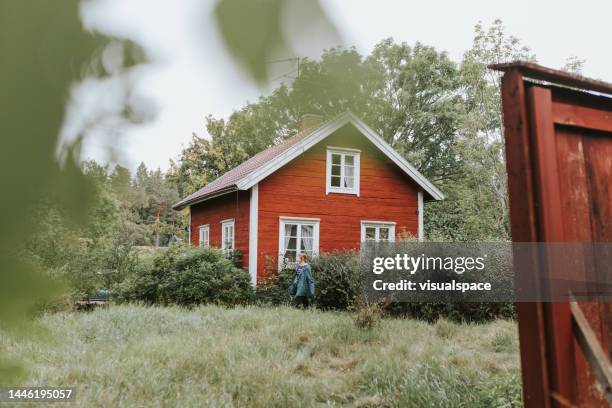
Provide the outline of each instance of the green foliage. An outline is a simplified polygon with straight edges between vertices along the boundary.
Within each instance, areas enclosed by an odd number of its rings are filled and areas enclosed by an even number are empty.
[[[355,316],[353,320],[355,326],[364,329],[371,330],[380,324],[381,319],[383,315],[383,311],[380,304],[375,303],[371,303],[363,302],[358,300],[354,302],[353,308],[355,311]]]
[[[311,261],[311,267],[316,289],[314,298],[314,302],[320,309],[341,309],[345,310],[353,305],[354,300],[361,294],[361,275],[359,259],[356,253],[351,251],[337,251],[332,253],[322,254]]]
[[[581,75],[586,61],[587,60],[582,59],[575,55],[570,55],[566,60],[566,62],[562,68],[560,69],[571,73]]]
[[[470,303],[440,303],[392,302],[386,308],[387,313],[392,315],[410,317],[430,322],[435,322],[441,319],[447,319],[454,322],[486,322],[498,319],[515,319],[516,315],[515,306],[511,303],[478,303],[474,302]]]
[[[190,248],[182,246],[172,246],[149,261],[145,261],[136,271],[123,282],[116,286],[116,296],[118,301],[139,301],[149,303],[176,304],[190,306],[200,304],[211,303],[231,306],[251,302],[253,298],[253,292],[248,272],[235,266],[220,250],[214,249]]]
[[[182,215],[172,209],[172,205],[180,200],[175,182],[159,169],[152,171],[148,170],[142,162],[133,177],[128,169],[117,165],[110,174],[102,177],[100,181],[116,196],[119,201],[124,221],[133,231],[134,244],[144,246],[148,245],[161,246],[166,246],[174,236],[178,236],[186,239],[183,223]],[[96,164],[88,163],[94,167]]]
[[[47,277],[31,262],[21,255],[21,244],[29,238],[37,220],[31,216],[33,206],[53,195],[57,206],[65,210],[68,223],[79,223],[85,218],[95,190],[83,175],[77,163],[81,133],[76,142],[64,148],[58,161],[57,149],[70,89],[74,82],[87,77],[108,78],[110,73],[96,56],[112,39],[85,31],[79,17],[80,1],[43,2],[32,0],[0,2],[0,86],[2,90],[0,132],[0,189],[4,198],[0,201],[0,223],[2,230],[0,241],[0,325],[6,330],[23,328],[27,314],[33,306],[59,292],[57,281]],[[134,65],[138,53],[136,47],[126,42],[114,41],[124,47],[124,58],[113,73],[124,73],[127,67]],[[0,381],[13,373],[0,356]],[[127,106],[118,114],[124,122],[134,120],[133,112]]]
[[[263,408],[276,407],[348,406],[422,407],[521,407],[520,365],[516,323],[501,321],[476,325],[456,325],[451,341],[435,335],[436,326],[410,319],[382,319],[374,330],[364,330],[354,326],[352,313],[303,310],[285,307],[244,307],[228,308],[209,305],[186,310],[180,307],[146,307],[134,305],[121,305],[96,310],[91,313],[62,313],[42,316],[40,322],[57,342],[44,342],[37,339],[19,340],[0,335],[0,343],[9,355],[31,362],[24,372],[24,383],[30,386],[44,386],[50,384],[79,384],[75,406],[97,407],[158,405],[171,407],[224,406]],[[515,348],[500,352],[494,350],[491,341],[498,336],[514,338]],[[126,373],[131,373],[126,387]]]
[[[274,57],[292,55],[288,33],[283,28],[283,23],[287,23],[286,18],[289,17],[293,32],[305,36],[307,31],[311,27],[317,27],[317,38],[327,37],[332,40],[338,39],[338,35],[333,25],[324,12],[318,1],[298,2],[287,0],[259,0],[246,2],[239,0],[222,0],[216,5],[215,12],[220,32],[227,45],[228,49],[240,64],[247,68],[247,72],[257,81],[261,83],[268,79],[270,62]]]
[[[315,294],[312,300],[314,305],[321,309],[348,310],[360,293],[361,289],[359,258],[353,251],[338,251],[330,253],[323,253],[311,260],[310,264],[313,277],[315,281]],[[277,274],[257,285],[256,298],[259,304],[290,304],[292,297],[288,294],[288,289],[292,282],[295,268],[289,265]]]
[[[500,91],[501,85],[500,74],[487,68],[489,64],[519,60],[535,60],[534,56],[517,38],[507,34],[501,20],[495,20],[491,26],[486,28],[480,23],[476,25],[472,48],[465,53],[459,71],[459,80],[461,84],[461,111],[458,117],[456,140],[456,151],[463,163],[462,170],[453,180],[440,180],[438,187],[445,193],[446,199],[442,202],[431,203],[425,206],[425,224],[428,237],[435,240],[476,241],[484,241],[509,239],[508,211],[504,143],[502,136],[502,124]]]
[[[289,288],[293,279],[294,270],[287,268],[261,282],[259,282],[256,288],[255,297],[256,304],[263,305],[291,305],[292,297],[289,293]]]
[[[354,310],[358,312],[358,320],[364,320],[373,319],[378,310],[389,316],[404,317],[409,317],[430,322],[435,322],[442,318],[457,322],[485,322],[497,319],[516,319],[514,304],[508,303],[423,303],[399,302],[390,300],[380,304],[372,303],[363,298],[361,267],[358,254],[352,251],[338,251],[330,253],[324,253],[311,260],[312,273],[315,280],[316,292],[312,303],[318,308],[325,310]],[[294,268],[286,268],[264,282],[259,284],[256,290],[256,300],[258,304],[281,305],[290,304],[292,298],[288,293],[288,289],[292,281]]]
[[[74,226],[68,222],[70,215],[66,209],[57,205],[52,196],[33,209],[32,216],[37,222],[31,236],[26,242],[24,249],[24,257],[31,259],[34,264],[48,276],[55,281],[66,283],[67,292],[59,297],[60,304],[71,305],[65,299],[82,300],[102,289],[107,289],[120,282],[136,267],[137,257],[134,244],[140,242],[146,234],[146,226],[138,223],[137,214],[126,201],[130,189],[120,190],[116,181],[121,168],[109,176],[107,168],[100,166],[93,162],[86,162],[84,166],[85,177],[95,188],[92,201],[82,222]]]
[[[500,92],[500,75],[486,68],[489,64],[519,59],[534,60],[532,53],[517,38],[507,34],[501,20],[495,20],[490,27],[476,24],[473,45],[464,55],[460,64],[455,63],[443,52],[417,42],[414,46],[387,39],[380,42],[368,56],[361,56],[355,49],[333,48],[324,52],[319,60],[301,59],[299,74],[290,84],[283,83],[269,95],[236,111],[227,120],[206,117],[206,128],[211,140],[194,135],[191,143],[172,166],[169,176],[183,196],[193,192],[260,151],[293,135],[300,130],[301,116],[306,113],[320,114],[327,120],[349,109],[359,116],[445,193],[446,200],[427,204],[425,208],[426,233],[431,239],[460,241],[509,239],[505,156],[501,127]]]
[[[206,117],[206,128],[211,140],[194,135],[191,144],[184,149],[178,161],[172,163],[171,178],[176,181],[181,195],[193,192],[260,151],[293,135],[300,130],[301,116],[306,113],[315,113],[329,119],[350,109],[374,128],[395,148],[403,154],[424,173],[435,180],[454,176],[461,164],[455,150],[455,130],[460,110],[459,85],[459,73],[455,64],[444,54],[421,44],[411,47],[404,43],[398,45],[386,39],[376,47],[374,53],[365,59],[353,49],[338,48],[325,51],[319,61],[303,60],[300,65],[300,74],[290,86],[283,84],[273,91],[271,95],[249,104],[232,114],[228,120]]]

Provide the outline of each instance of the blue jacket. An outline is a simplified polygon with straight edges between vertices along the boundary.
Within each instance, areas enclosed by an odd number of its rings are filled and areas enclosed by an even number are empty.
[[[314,280],[312,276],[310,265],[306,264],[302,265],[297,264],[293,279],[293,283],[296,289],[295,296],[310,296],[314,295],[315,291],[315,287]]]

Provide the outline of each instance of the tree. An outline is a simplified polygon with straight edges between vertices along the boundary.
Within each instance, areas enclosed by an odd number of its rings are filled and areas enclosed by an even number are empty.
[[[195,191],[258,152],[298,132],[302,115],[306,113],[321,114],[326,120],[350,109],[376,130],[392,145],[428,176],[436,180],[456,177],[461,165],[457,155],[454,135],[460,110],[460,85],[458,68],[446,55],[421,44],[410,47],[406,43],[396,44],[390,39],[380,43],[370,57],[364,59],[353,49],[336,48],[324,52],[320,61],[305,60],[301,65],[300,74],[290,86],[282,84],[269,95],[234,112],[227,121],[207,116],[205,125],[211,140],[194,135],[190,144],[172,164],[170,177],[177,185],[182,196]]]
[[[582,74],[583,69],[586,61],[585,59],[581,59],[575,55],[570,55],[566,60],[566,64],[560,69],[568,72],[576,74]]]

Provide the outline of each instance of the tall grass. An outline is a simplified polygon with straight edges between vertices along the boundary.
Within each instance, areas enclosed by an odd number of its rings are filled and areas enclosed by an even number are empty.
[[[46,340],[20,341],[0,335],[0,347],[29,365],[23,385],[40,386],[76,386],[78,406],[214,406],[269,407],[336,406],[468,407],[520,406],[519,366],[515,323],[503,321],[480,325],[461,325],[443,321],[433,325],[413,320],[385,319],[371,331],[355,327],[351,314],[296,310],[284,307],[272,308],[251,307],[228,309],[210,306],[189,310],[173,307],[118,306],[89,313],[44,315],[41,320],[49,335]]]

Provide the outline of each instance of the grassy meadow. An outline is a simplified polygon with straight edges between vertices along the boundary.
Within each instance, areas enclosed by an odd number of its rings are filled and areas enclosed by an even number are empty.
[[[520,406],[520,378],[516,324],[507,320],[478,325],[456,324],[445,321],[430,324],[415,320],[385,319],[371,330],[355,327],[352,313],[338,312],[302,311],[284,307],[268,308],[251,307],[227,309],[210,305],[190,310],[174,307],[113,306],[89,313],[62,313],[40,317],[40,323],[46,333],[45,339],[24,341],[0,335],[0,349],[26,365],[22,384],[30,386],[76,386],[77,406],[97,407],[120,406],[159,406],[284,407],[337,406],[382,407],[505,407]]]

